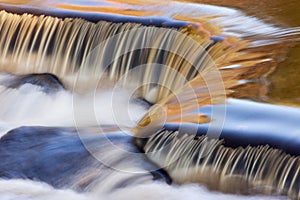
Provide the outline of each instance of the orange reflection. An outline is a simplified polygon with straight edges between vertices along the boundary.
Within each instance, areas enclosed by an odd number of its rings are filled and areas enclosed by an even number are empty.
[[[90,12],[95,12],[117,14],[133,16],[146,16],[153,15],[154,13],[154,12],[142,10],[138,10],[124,9],[116,7],[104,7],[86,6],[73,5],[63,4],[57,4],[56,7],[59,8],[63,9],[79,11]]]
[[[160,1],[149,1],[133,0],[128,0],[119,2],[121,1],[119,0],[107,0],[107,2],[110,2],[123,4],[138,5],[143,5],[141,6],[150,5],[156,5],[160,3]]]

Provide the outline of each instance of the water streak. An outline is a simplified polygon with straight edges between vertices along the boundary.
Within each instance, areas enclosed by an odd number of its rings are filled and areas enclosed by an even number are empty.
[[[152,161],[160,166],[164,166],[174,181],[178,183],[195,182],[205,183],[209,188],[219,190],[225,192],[231,192],[249,194],[255,194],[259,193],[288,195],[292,199],[299,199],[299,184],[300,174],[299,157],[294,157],[277,149],[273,149],[268,146],[248,147],[244,148],[240,147],[235,149],[222,146],[222,140],[213,140],[209,139],[205,136],[196,137],[192,135],[184,134],[176,132],[169,132],[165,130],[161,130],[149,138],[144,148],[147,155]]]

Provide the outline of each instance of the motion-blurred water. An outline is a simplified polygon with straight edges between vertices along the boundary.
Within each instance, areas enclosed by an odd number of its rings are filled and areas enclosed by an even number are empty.
[[[117,123],[121,128],[125,128],[134,127],[140,118],[144,115],[147,110],[147,106],[141,102],[135,101],[131,101],[131,94],[128,90],[119,88],[109,87],[99,89],[91,93],[75,94],[68,91],[61,91],[53,95],[48,95],[42,92],[40,87],[29,84],[26,84],[17,89],[9,88],[0,85],[0,123],[1,127],[0,132],[0,137],[9,130],[24,125],[55,126],[77,126],[81,127],[97,125],[113,125]],[[17,199],[21,200],[50,199],[76,199],[80,200],[109,199],[206,199],[286,199],[285,197],[251,196],[228,195],[210,191],[199,185],[171,186],[159,183],[143,184],[137,186],[120,189],[108,194],[95,191],[87,193],[77,193],[71,190],[55,189],[46,184],[35,181],[21,180],[0,180],[0,199]],[[184,16],[191,21],[198,17],[202,10],[202,16],[209,15],[216,13],[219,15],[224,15],[224,23],[222,23],[222,18],[210,19],[228,28],[223,29],[229,35],[234,35],[239,37],[254,36],[260,33],[275,34],[279,29],[274,25],[266,24],[258,19],[251,17],[246,17],[239,11],[222,7],[216,7],[204,6],[200,9],[201,5],[178,3],[170,3],[171,9],[168,7],[168,3],[162,3],[156,2],[155,4],[141,5],[139,1],[128,1],[128,3],[119,3],[115,1],[66,1],[63,3],[51,0],[47,1],[10,1],[2,0],[3,3],[12,3],[33,6],[43,6],[48,5],[57,8],[83,11],[88,10],[97,10],[97,6],[102,5],[108,13],[117,13],[113,8],[117,8],[125,12],[133,11],[129,14],[143,12],[142,15],[156,14],[159,13],[164,16],[169,17]],[[285,96],[284,89],[280,90],[273,88],[269,94],[267,101],[271,102],[299,104],[300,100],[299,91],[295,89],[289,100]],[[275,77],[282,76],[285,72],[281,73],[277,71],[277,75],[273,75],[271,84],[278,85],[280,81]],[[296,51],[292,56],[287,58],[290,62],[298,56],[298,46],[291,51]],[[0,74],[0,82],[10,78],[12,75],[4,74]],[[298,67],[295,71],[299,73],[299,60],[291,66]],[[290,88],[293,84],[286,82],[284,88]],[[114,95],[118,96],[117,101],[111,101]],[[267,37],[263,42],[270,42]],[[293,77],[293,74],[288,74],[288,77]],[[235,17],[228,21],[231,16]],[[250,20],[246,22],[240,20]],[[239,29],[242,25],[244,29]],[[245,32],[246,28],[250,31]],[[261,45],[258,43],[253,45]]]

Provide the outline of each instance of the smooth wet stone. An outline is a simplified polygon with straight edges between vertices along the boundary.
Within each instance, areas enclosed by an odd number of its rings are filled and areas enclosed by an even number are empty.
[[[210,39],[217,43],[217,42],[221,42],[225,40],[225,38],[221,36],[211,36]]]
[[[115,182],[109,190],[131,185],[140,180],[161,180],[168,183],[171,181],[168,175],[162,170],[157,170],[156,166],[148,161],[144,154],[139,154],[141,152],[131,143],[132,137],[122,133],[115,133],[100,135],[91,134],[87,132],[80,136],[77,133],[76,129],[68,128],[42,127],[22,127],[10,131],[0,139],[0,177],[8,179],[28,179],[46,182],[51,185],[58,188],[70,188],[79,191],[85,191],[102,184],[101,181],[111,181]],[[126,172],[127,168],[138,169],[146,173],[136,173]],[[102,158],[111,160],[111,166],[101,162]],[[129,157],[127,152],[138,154],[134,157]],[[124,172],[114,166],[120,167],[125,166],[122,170],[126,171]],[[97,160],[95,155],[101,155],[100,160]],[[116,151],[116,147],[124,151]],[[124,175],[125,172],[126,177],[122,178]]]
[[[48,93],[54,93],[65,89],[62,82],[60,81],[58,77],[50,73],[42,73],[40,74],[16,75],[11,79],[6,82],[2,83],[4,85],[9,88],[19,88],[25,84],[30,84],[35,85],[41,87],[43,92]]]
[[[202,107],[199,109],[200,113],[205,115],[212,119],[214,123],[200,124],[191,124],[193,123],[178,124],[170,123],[163,126],[168,130],[180,130],[180,132],[198,135],[206,135],[210,127],[211,132],[210,136],[224,140],[224,145],[232,148],[252,146],[268,145],[274,148],[280,149],[292,155],[299,156],[300,154],[300,125],[299,121],[300,117],[300,109],[283,106],[252,102],[251,101],[232,99],[230,99],[226,105],[211,105]],[[212,110],[225,109],[225,115],[220,114],[220,111],[216,116],[212,115]],[[220,134],[213,132],[216,130],[221,130]]]

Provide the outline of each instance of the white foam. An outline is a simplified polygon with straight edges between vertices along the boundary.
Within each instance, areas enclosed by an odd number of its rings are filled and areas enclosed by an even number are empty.
[[[21,126],[80,126],[115,125],[122,127],[130,127],[135,126],[138,120],[143,116],[147,109],[142,105],[136,102],[134,103],[130,101],[131,95],[126,89],[104,88],[84,94],[73,93],[66,91],[61,91],[55,94],[47,94],[42,91],[41,87],[30,84],[26,84],[17,89],[9,88],[0,85],[0,123],[1,127],[0,131],[2,135],[8,130]]]
[[[67,199],[78,200],[94,200],[98,199],[115,200],[115,199],[122,200],[138,200],[142,199],[149,200],[154,199],[177,200],[183,200],[181,199],[190,200],[198,199],[213,200],[217,199],[220,200],[225,200],[229,199],[234,200],[266,200],[287,199],[283,197],[261,196],[247,196],[223,194],[221,193],[208,191],[206,188],[196,185],[174,186],[170,186],[165,184],[157,183],[146,184],[117,190],[108,194],[106,193],[79,193],[69,190],[65,190],[55,189],[44,183],[37,182],[26,180],[0,180],[0,200],[6,200],[10,199],[19,200],[36,200],[40,199],[47,200],[63,200]]]

